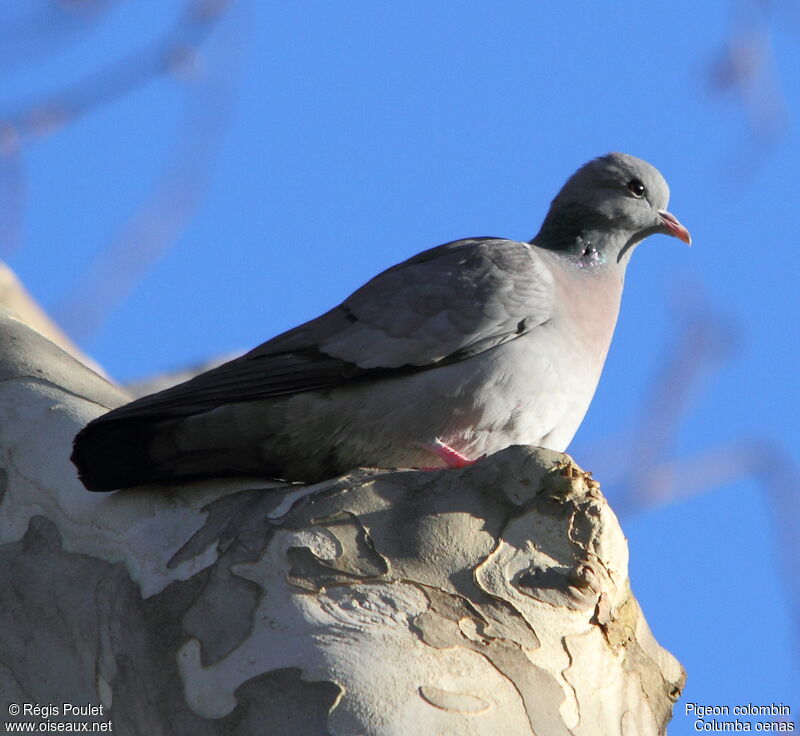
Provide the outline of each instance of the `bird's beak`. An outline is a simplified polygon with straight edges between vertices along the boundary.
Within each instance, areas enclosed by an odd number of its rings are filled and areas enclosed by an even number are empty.
[[[672,214],[665,210],[660,210],[658,213],[661,219],[665,234],[676,237],[691,246],[691,237],[688,231]]]

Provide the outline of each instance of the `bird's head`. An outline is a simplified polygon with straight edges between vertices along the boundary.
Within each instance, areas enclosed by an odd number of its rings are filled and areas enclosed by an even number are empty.
[[[669,187],[659,171],[643,160],[623,153],[613,153],[591,160],[571,176],[553,201],[540,231],[532,242],[542,247],[575,254],[598,255],[599,260],[621,262],[628,257],[633,246],[651,234],[661,233],[676,237],[690,245],[691,240],[688,230],[666,209],[669,198]]]

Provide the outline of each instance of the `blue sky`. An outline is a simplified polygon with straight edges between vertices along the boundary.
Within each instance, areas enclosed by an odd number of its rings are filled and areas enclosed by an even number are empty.
[[[716,316],[710,328],[723,356],[704,368],[667,455],[687,462],[719,449],[724,460],[718,474],[710,460],[708,490],[621,517],[631,548],[631,581],[658,640],[680,658],[690,677],[670,734],[694,733],[683,702],[712,705],[783,702],[800,711],[794,563],[800,562],[787,510],[798,512],[796,475],[780,481],[789,498],[777,513],[764,496],[762,478],[723,469],[747,454],[725,448],[767,445],[798,463],[798,198],[800,25],[787,4],[773,3],[769,15],[750,12],[748,3],[556,3],[503,0],[496,2],[257,3],[240,0],[210,38],[195,66],[149,83],[48,134],[26,139],[21,156],[25,196],[20,236],[4,244],[5,257],[33,293],[113,376],[125,381],[245,349],[329,308],[378,271],[427,247],[471,234],[532,238],[553,195],[572,171],[594,156],[618,149],[647,159],[662,171],[673,189],[670,208],[692,232],[694,247],[659,236],[638,247],[629,269],[621,316],[600,389],[570,452],[597,475],[609,497],[621,499],[626,449],[660,431],[669,400],[642,426],[637,419],[682,330],[703,319],[702,303]],[[97,16],[47,16],[52,22],[27,35],[22,3],[0,11],[1,110],[10,115],[77,83],[91,73],[162,36],[182,5],[140,0],[112,3]],[[747,95],[723,94],[712,84],[714,64],[731,38],[762,43],[771,55]],[[181,205],[194,214],[184,222],[169,219]],[[48,12],[50,0],[30,0],[30,8]],[[6,190],[1,211],[16,211]],[[147,247],[162,251],[151,264]]]

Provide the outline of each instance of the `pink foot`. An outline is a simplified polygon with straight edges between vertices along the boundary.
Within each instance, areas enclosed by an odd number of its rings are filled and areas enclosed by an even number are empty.
[[[446,464],[447,468],[457,468],[470,466],[482,458],[472,460],[463,455],[437,438],[431,443],[427,443],[425,447],[433,452]]]

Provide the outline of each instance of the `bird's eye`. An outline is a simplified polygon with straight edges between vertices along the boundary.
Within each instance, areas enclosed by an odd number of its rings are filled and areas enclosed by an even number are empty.
[[[646,192],[646,188],[642,182],[637,179],[632,179],[627,185],[628,190],[635,196],[638,198],[642,198]]]

